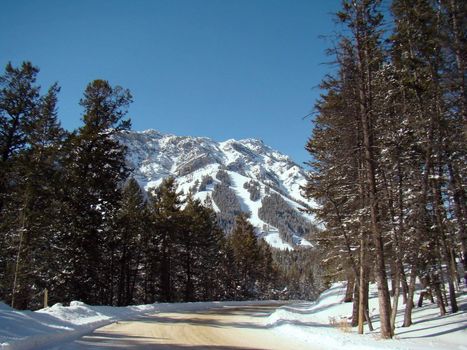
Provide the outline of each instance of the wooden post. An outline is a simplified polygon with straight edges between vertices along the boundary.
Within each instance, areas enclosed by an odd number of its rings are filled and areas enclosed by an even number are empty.
[[[43,300],[44,308],[47,308],[48,306],[48,289],[46,289],[48,288],[44,289],[44,298]]]

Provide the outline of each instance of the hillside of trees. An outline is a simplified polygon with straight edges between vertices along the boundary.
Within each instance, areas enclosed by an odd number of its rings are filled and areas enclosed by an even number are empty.
[[[323,93],[316,105],[313,133],[306,146],[311,156],[306,194],[320,205],[312,211],[324,222],[326,228],[319,238],[319,247],[325,255],[323,266],[331,279],[347,278],[348,282],[347,299],[354,304],[353,322],[362,334],[364,322],[371,328],[368,306],[368,282],[377,281],[379,297],[379,311],[382,338],[391,338],[394,333],[398,297],[401,293],[405,304],[404,327],[410,326],[417,276],[422,282],[427,293],[433,294],[442,315],[458,311],[456,297],[461,279],[467,284],[466,185],[467,171],[465,58],[466,54],[466,2],[457,0],[427,1],[394,0],[389,4],[390,15],[378,0],[343,1],[343,8],[336,16],[342,27],[330,52],[335,63],[334,68],[321,84]],[[463,264],[464,276],[459,271],[457,261]]]
[[[208,203],[201,203],[188,194],[179,193],[175,179],[167,177],[160,186],[145,193],[131,176],[125,161],[126,148],[116,141],[115,134],[130,128],[131,124],[126,117],[132,97],[127,89],[111,85],[105,80],[93,80],[86,88],[80,103],[83,109],[82,126],[70,132],[60,126],[57,110],[59,88],[56,83],[43,93],[36,82],[39,69],[27,61],[18,67],[8,64],[0,80],[0,299],[18,309],[36,309],[42,306],[43,291],[48,290],[49,304],[79,300],[89,304],[122,305],[161,302],[282,298],[300,295],[302,288],[295,289],[297,277],[288,278],[288,269],[278,265],[285,258],[275,259],[269,246],[257,238],[235,196],[230,196],[227,184],[230,180],[225,170],[216,176],[224,183],[216,185],[213,196],[218,206],[234,208],[228,219],[229,235],[222,230],[217,216]],[[212,186],[213,178],[204,178],[199,187]]]
[[[271,193],[271,194],[263,198],[261,202],[262,206],[258,211],[258,215],[261,220],[277,228],[282,239],[287,242],[292,243],[294,233],[302,237],[311,232],[317,232],[316,228],[307,220],[289,205],[282,197],[282,196],[276,193]]]

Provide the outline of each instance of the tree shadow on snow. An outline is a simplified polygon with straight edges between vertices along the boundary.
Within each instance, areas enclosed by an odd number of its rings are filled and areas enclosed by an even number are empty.
[[[151,349],[158,350],[162,349],[179,350],[246,350],[252,348],[215,345],[185,345],[165,342],[160,344],[156,342],[165,340],[168,338],[149,338],[149,337],[121,335],[103,332],[89,334],[79,340],[74,341],[70,348],[75,350],[82,349],[96,350],[111,349],[130,349],[147,350]],[[256,348],[259,350],[264,350],[260,348]]]

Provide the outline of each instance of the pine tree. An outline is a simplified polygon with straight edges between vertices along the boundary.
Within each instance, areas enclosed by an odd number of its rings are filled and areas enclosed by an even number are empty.
[[[163,180],[162,184],[156,189],[151,197],[150,208],[153,222],[152,235],[152,246],[157,250],[153,255],[152,270],[159,273],[159,282],[157,299],[164,302],[172,302],[176,300],[177,296],[177,289],[175,283],[180,274],[179,261],[179,248],[180,240],[179,238],[182,233],[182,215],[181,208],[183,201],[181,198],[181,194],[177,192],[176,183],[174,178],[170,177]],[[152,293],[152,298],[156,297],[156,289]]]
[[[440,260],[444,259],[452,272],[447,274],[451,305],[454,312],[457,308],[453,283],[455,279],[451,245],[452,236],[444,222],[448,220],[441,197],[450,195],[448,193],[442,194],[447,187],[443,180],[445,170],[444,159],[453,159],[450,155],[452,151],[447,151],[448,147],[454,144],[450,139],[446,127],[451,119],[449,109],[444,96],[450,96],[444,93],[443,73],[446,69],[446,59],[443,54],[442,13],[430,1],[419,1],[415,4],[405,1],[394,1],[392,8],[397,23],[394,35],[394,62],[401,76],[407,96],[412,97],[411,104],[405,103],[405,114],[411,117],[411,122],[416,140],[411,159],[413,165],[411,171],[414,175],[412,195],[419,197],[413,205],[417,214],[414,220],[419,243],[427,248],[427,252],[412,268],[425,279],[431,283],[431,287],[439,297],[440,310],[444,313],[444,302],[441,294],[439,278],[443,273],[440,267]],[[409,302],[406,309],[406,319],[403,324],[407,326],[411,324],[410,318],[414,285],[414,279],[412,279]],[[458,210],[459,219],[463,221],[463,214]]]
[[[200,201],[196,200],[189,195],[183,212],[184,220],[184,226],[182,235],[180,236],[181,262],[183,273],[183,301],[210,300],[221,295],[222,280],[220,264],[220,258],[223,240],[223,233],[217,225],[215,214],[213,210],[202,205]],[[209,269],[205,268],[209,265]]]
[[[34,84],[39,70],[26,61],[20,68],[14,68],[11,64],[7,65],[5,74],[1,79],[2,86],[1,99],[1,137],[2,157],[0,170],[1,204],[2,209],[0,215],[2,223],[2,256],[5,260],[1,262],[3,297],[10,296],[12,306],[19,308],[38,307],[37,299],[33,303],[32,294],[37,295],[42,288],[46,286],[51,274],[51,266],[47,265],[52,259],[48,247],[53,238],[51,226],[55,211],[53,203],[57,185],[56,181],[59,170],[57,165],[59,148],[64,134],[57,119],[56,108],[58,88],[56,84],[51,87],[45,96],[40,96],[40,88]],[[8,270],[4,270],[3,262],[9,264]]]
[[[307,195],[318,200],[321,206],[313,210],[318,217],[327,222],[326,230],[319,235],[318,243],[327,254],[326,262],[336,265],[337,271],[346,270],[349,280],[356,282],[356,296],[361,300],[360,304],[355,300],[352,324],[356,326],[360,318],[360,328],[363,324],[363,315],[368,320],[368,311],[365,305],[368,297],[368,263],[372,258],[368,251],[370,226],[366,223],[370,222],[363,153],[363,135],[360,117],[361,111],[360,96],[356,87],[360,78],[358,73],[357,58],[352,42],[346,38],[342,38],[339,46],[334,53],[340,68],[336,77],[329,76],[322,84],[322,88],[328,91],[317,104],[318,115],[315,121],[315,128],[306,148],[314,156],[314,161],[310,162],[312,169],[308,177],[308,183],[305,189]]]
[[[259,260],[257,268],[258,272],[258,278],[257,285],[259,292],[259,297],[262,299],[273,299],[277,297],[276,285],[277,285],[279,276],[278,271],[272,256],[272,251],[268,243],[262,239],[258,242],[259,252]]]
[[[466,63],[467,40],[465,35],[467,8],[465,2],[457,0],[440,1],[441,7],[440,15],[442,19],[441,37],[443,38],[443,52],[445,52],[444,81],[446,110],[444,127],[446,131],[443,138],[444,153],[443,157],[447,164],[446,172],[449,176],[449,189],[453,200],[454,214],[456,218],[458,236],[461,246],[461,252],[464,270],[464,283],[467,283],[467,199],[463,184],[467,176],[465,139],[467,139],[467,134],[465,126],[467,122],[467,95],[465,71]]]
[[[39,87],[35,85],[36,79],[39,69],[35,67],[29,62],[23,62],[20,68],[13,67],[11,63],[7,64],[4,75],[0,77],[0,125],[1,129],[0,140],[0,152],[3,169],[5,163],[26,146],[27,142],[26,134],[32,120],[36,114],[39,96]]]
[[[115,276],[116,280],[116,305],[130,305],[136,300],[141,300],[137,294],[137,287],[141,284],[140,265],[143,259],[143,252],[147,242],[147,232],[149,225],[149,214],[147,210],[147,205],[144,194],[137,181],[131,177],[126,183],[122,190],[121,200],[115,222],[115,230],[116,234],[113,238],[113,255],[116,255],[117,264]]]
[[[255,297],[258,293],[256,283],[258,280],[258,275],[257,266],[260,260],[260,253],[253,226],[249,222],[245,215],[239,215],[236,219],[234,228],[229,238],[231,242],[237,275],[236,281],[237,285],[236,287],[239,299],[250,299]]]
[[[21,227],[20,242],[22,247],[18,249],[15,273],[16,284],[13,291],[16,307],[27,308],[40,306],[41,302],[40,298],[31,301],[31,295],[38,295],[44,288],[48,287],[53,278],[54,264],[53,252],[50,248],[55,240],[54,223],[58,216],[55,206],[55,198],[59,189],[57,180],[61,175],[61,170],[57,164],[60,158],[60,150],[65,134],[58,121],[56,112],[57,94],[59,89],[56,84],[51,87],[46,95],[42,97],[37,107],[38,111],[36,116],[28,128],[27,137],[28,148],[23,151],[16,164],[15,171],[18,182],[14,194],[21,202],[19,215]]]
[[[62,245],[66,250],[66,263],[62,271],[64,299],[74,298],[89,303],[112,304],[114,300],[112,282],[116,260],[112,253],[112,244],[115,233],[113,223],[120,201],[120,189],[128,176],[128,169],[125,162],[125,148],[112,137],[116,132],[128,129],[130,122],[124,119],[131,99],[130,92],[119,87],[112,88],[107,81],[95,80],[88,85],[80,104],[84,107],[83,126],[75,133],[70,136],[66,144],[64,203],[66,210],[62,232]]]
[[[345,1],[338,17],[348,28],[347,36],[342,36],[335,54],[340,68],[336,78],[329,77],[322,85],[328,92],[318,104],[319,119],[312,138],[306,147],[314,156],[316,160],[311,163],[314,168],[309,180],[307,191],[309,195],[317,195],[323,205],[319,211],[330,225],[328,231],[341,238],[347,253],[347,260],[359,286],[359,332],[363,333],[363,317],[370,321],[367,313],[368,279],[368,261],[374,257],[376,263],[374,273],[378,284],[382,337],[391,338],[389,293],[387,283],[381,211],[378,168],[375,141],[377,137],[374,97],[374,80],[383,61],[383,51],[381,47],[381,26],[382,16],[379,10],[379,1]],[[370,245],[374,248],[374,256],[368,256],[367,250]],[[360,247],[357,255],[354,246]]]
[[[401,292],[406,304],[404,326],[410,326],[417,275],[433,291],[443,314],[448,303],[452,312],[457,312],[456,289],[457,274],[454,255],[465,255],[465,211],[462,174],[465,170],[465,141],[462,137],[463,91],[459,69],[463,64],[458,54],[463,44],[459,38],[462,7],[457,1],[441,1],[438,5],[430,1],[394,0],[391,7],[395,27],[384,48],[381,42],[381,14],[378,1],[345,1],[338,16],[347,27],[334,53],[338,64],[337,74],[326,78],[322,85],[325,92],[317,105],[317,116],[312,136],[306,147],[313,157],[305,194],[317,199],[319,206],[313,210],[327,225],[318,239],[319,246],[327,250],[327,261],[337,269],[336,274],[344,271],[349,281],[347,294],[350,300],[354,283],[360,291],[354,294],[354,320],[358,304],[359,332],[363,332],[363,322],[367,301],[369,272],[374,273],[378,284],[383,337],[390,337],[394,331],[398,297]],[[386,277],[387,268],[392,276],[393,307],[391,312]],[[444,282],[449,288],[449,300],[443,296]],[[410,266],[410,276],[405,275],[405,266]],[[368,262],[373,260],[377,263],[369,269]],[[347,252],[344,261],[341,252]]]
[[[39,96],[39,86],[36,85],[36,77],[39,70],[29,62],[24,62],[19,68],[15,68],[10,62],[5,66],[5,72],[0,78],[0,222],[6,223],[4,205],[9,199],[14,183],[9,172],[14,170],[15,158],[27,145],[27,129],[37,113],[37,108]],[[5,272],[7,261],[1,261],[2,268],[0,274]],[[2,237],[0,246],[6,247],[6,243]],[[1,255],[6,256],[3,252]]]

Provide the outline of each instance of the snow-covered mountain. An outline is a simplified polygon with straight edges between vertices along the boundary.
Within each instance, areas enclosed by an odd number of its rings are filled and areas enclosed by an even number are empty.
[[[184,193],[195,192],[195,197],[204,202],[207,197],[214,198],[211,203],[215,211],[220,212],[220,206],[225,208],[225,203],[221,203],[226,190],[228,195],[234,194],[242,211],[250,213],[250,222],[257,228],[258,235],[262,235],[271,246],[281,249],[291,249],[296,245],[308,246],[312,245],[301,236],[309,232],[314,219],[309,215],[302,213],[299,209],[307,205],[307,201],[301,194],[300,187],[305,181],[304,170],[288,157],[273,149],[256,139],[230,140],[219,142],[203,137],[178,136],[160,133],[154,129],[141,132],[129,132],[119,135],[119,141],[128,147],[127,160],[133,172],[133,177],[147,190],[160,184],[164,178],[171,176],[175,177],[179,187]],[[222,183],[224,192],[220,195]]]

